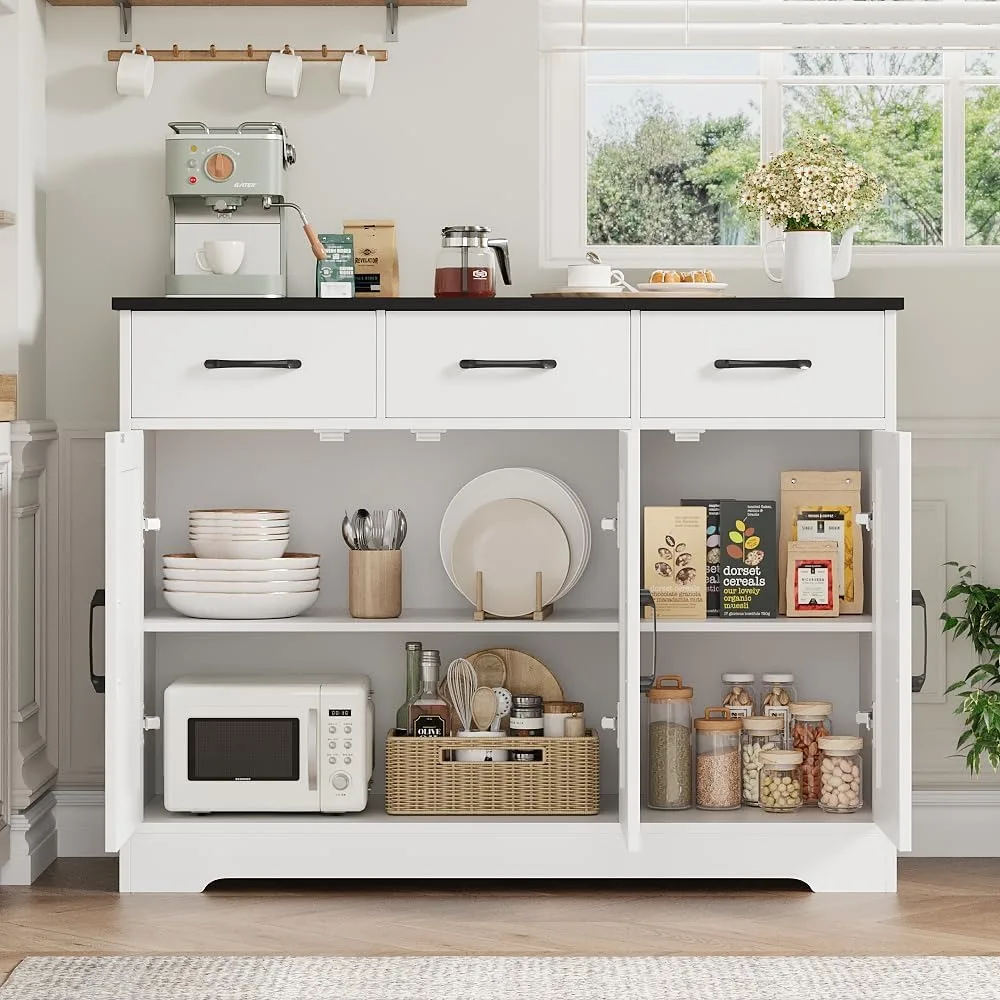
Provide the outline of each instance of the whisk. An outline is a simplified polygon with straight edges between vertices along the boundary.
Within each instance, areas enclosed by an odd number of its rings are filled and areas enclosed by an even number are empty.
[[[447,672],[446,685],[449,698],[461,723],[462,731],[469,731],[472,727],[472,703],[478,683],[476,671],[473,665],[467,660],[460,657],[450,663]]]

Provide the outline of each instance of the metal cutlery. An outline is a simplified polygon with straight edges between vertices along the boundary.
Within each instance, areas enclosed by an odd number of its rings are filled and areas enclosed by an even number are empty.
[[[405,539],[407,531],[407,523],[404,511],[397,509],[372,509],[359,508],[352,516],[346,512],[342,524],[342,534],[345,542],[350,549],[366,551],[388,551],[400,549]]]

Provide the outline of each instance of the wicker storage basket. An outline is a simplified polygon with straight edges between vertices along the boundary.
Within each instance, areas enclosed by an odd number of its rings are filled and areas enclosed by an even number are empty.
[[[459,762],[451,760],[451,751],[470,748],[468,738],[412,738],[389,733],[386,742],[386,812],[397,815],[593,815],[599,813],[599,737],[590,730],[581,738],[504,738],[475,740],[475,749],[537,750],[541,759],[535,762]]]

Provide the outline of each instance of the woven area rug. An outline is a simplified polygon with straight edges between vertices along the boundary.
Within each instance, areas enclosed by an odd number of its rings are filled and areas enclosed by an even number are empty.
[[[164,956],[160,957],[34,957],[23,960],[0,990],[0,1000],[516,1000],[838,1000],[992,1000],[1000,997],[1000,958],[861,957],[767,958],[672,957],[656,958],[373,958]]]

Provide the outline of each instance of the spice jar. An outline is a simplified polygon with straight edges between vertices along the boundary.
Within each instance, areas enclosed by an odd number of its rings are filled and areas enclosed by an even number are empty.
[[[655,678],[647,696],[649,707],[648,740],[649,768],[649,807],[656,809],[674,810],[691,808],[692,803],[692,763],[691,758],[692,724],[691,702],[694,689],[683,685],[682,679],[675,675],[664,675]]]
[[[858,811],[863,806],[863,760],[861,753],[863,742],[862,737],[840,736],[827,736],[819,739],[818,743],[821,754],[821,773],[819,806],[824,812],[839,813],[850,813]]]
[[[741,803],[740,736],[742,725],[740,718],[732,718],[728,710],[720,706],[706,708],[704,716],[694,720],[696,739],[696,804],[698,808],[714,810],[729,810],[740,809]]]
[[[565,730],[565,722],[570,718],[583,715],[585,705],[581,702],[558,702],[552,701],[543,703],[543,714],[544,736],[554,738],[564,738],[567,734]]]
[[[791,714],[788,706],[797,699],[794,687],[794,675],[787,673],[768,673],[762,675],[761,696],[761,714],[767,716],[780,716],[784,721],[784,737],[785,745],[789,744],[791,733]]]
[[[759,801],[759,779],[762,753],[766,751],[784,749],[783,732],[783,719],[772,716],[752,716],[742,719],[741,747],[742,769],[742,800],[745,805],[757,805]]]
[[[510,736],[515,737],[544,737],[544,724],[543,701],[542,697],[538,695],[513,695],[509,720]]]
[[[723,690],[722,706],[727,709],[732,717],[744,717],[756,714],[755,683],[755,675],[751,673],[726,673],[722,674]]]
[[[830,719],[833,708],[831,702],[794,702],[789,705],[792,716],[792,747],[803,753],[803,768],[802,772],[803,798],[806,804],[816,804],[820,796],[820,772],[821,764],[818,740],[831,734]]]
[[[797,750],[773,750],[762,753],[761,758],[760,783],[760,807],[763,811],[771,813],[789,813],[799,810],[803,804],[801,775],[803,760],[803,754]]]

